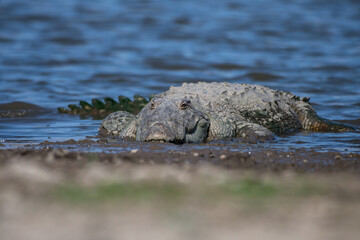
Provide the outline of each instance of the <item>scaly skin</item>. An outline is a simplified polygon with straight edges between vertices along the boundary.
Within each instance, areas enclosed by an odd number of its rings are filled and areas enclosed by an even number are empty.
[[[331,132],[350,131],[355,129],[343,124],[336,123],[318,116],[311,106],[308,98],[300,98],[288,92],[277,91],[260,85],[221,83],[205,83],[189,84],[185,83],[180,87],[172,87],[167,91],[156,95],[136,116],[126,112],[119,112],[111,114],[104,120],[100,128],[102,134],[112,134],[121,137],[135,137],[140,141],[165,141],[178,143],[189,142],[203,142],[221,138],[238,137],[265,140],[272,139],[274,135],[286,134],[302,130]]]
[[[123,96],[119,96],[117,101],[111,98],[106,98],[102,101],[98,99],[92,99],[91,104],[85,101],[80,101],[78,106],[73,104],[68,105],[68,109],[61,107],[57,109],[59,113],[89,115],[96,119],[103,119],[111,113],[118,111],[126,111],[135,114],[139,113],[144,106],[148,103],[148,100],[141,96],[135,95],[133,101],[128,98]]]

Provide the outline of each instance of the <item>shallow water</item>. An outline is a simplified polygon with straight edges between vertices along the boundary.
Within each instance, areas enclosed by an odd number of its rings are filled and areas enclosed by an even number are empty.
[[[355,125],[360,126],[360,1],[343,0],[241,1],[155,1],[137,0],[131,1],[109,0],[98,1],[52,0],[1,0],[0,8],[0,104],[18,101],[35,104],[43,107],[47,111],[34,111],[16,118],[0,118],[0,148],[21,146],[26,143],[38,143],[45,140],[58,141],[96,136],[99,121],[72,115],[58,114],[55,108],[94,98],[125,96],[131,97],[135,94],[148,95],[166,90],[172,85],[179,85],[183,82],[211,81],[244,82],[264,85],[281,90],[290,91],[298,95],[310,97],[320,116],[337,120],[344,120]],[[261,147],[282,148],[317,148],[322,151],[347,151],[360,152],[359,133],[299,133],[288,137],[278,138],[274,143],[260,144]]]

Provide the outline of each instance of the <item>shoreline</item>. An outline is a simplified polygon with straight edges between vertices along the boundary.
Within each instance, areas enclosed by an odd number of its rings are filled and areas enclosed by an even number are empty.
[[[86,142],[67,141],[69,150],[62,148],[66,143],[47,143],[40,145],[38,149],[30,148],[0,150],[0,217],[0,239],[46,239],[56,240],[74,236],[78,239],[147,239],[151,238],[172,240],[192,238],[203,239],[232,239],[239,235],[248,239],[287,239],[290,235],[298,239],[356,239],[360,233],[357,224],[360,220],[360,174],[359,154],[320,153],[313,150],[307,152],[307,157],[326,160],[327,164],[314,161],[304,162],[304,151],[284,152],[266,150],[249,153],[222,150],[194,149],[187,151],[134,150],[112,153],[78,151],[70,148]],[[126,143],[115,143],[121,145]]]

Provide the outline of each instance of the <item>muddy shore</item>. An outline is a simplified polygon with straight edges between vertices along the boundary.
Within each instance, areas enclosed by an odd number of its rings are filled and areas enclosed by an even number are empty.
[[[102,139],[88,139],[80,141],[46,142],[17,149],[0,149],[0,221],[0,239],[62,239],[66,238],[87,239],[146,239],[150,238],[165,239],[233,239],[240,235],[248,239],[305,239],[358,239],[360,218],[360,155],[355,153],[320,152],[315,149],[295,149],[287,151],[274,150],[266,148],[254,151],[234,151],[216,143],[194,146],[151,143],[142,143],[127,141],[114,141]]]
[[[289,149],[285,151],[263,147],[259,144],[244,143],[239,150],[240,144],[237,142],[231,143],[231,141],[224,142],[220,141],[201,144],[189,144],[179,145],[168,143],[161,143],[129,141],[122,141],[103,138],[98,139],[86,139],[78,141],[71,140],[60,142],[52,142],[46,141],[36,146],[26,150],[18,150],[24,151],[28,154],[33,154],[43,156],[51,155],[58,156],[59,154],[51,150],[66,150],[61,156],[75,160],[79,158],[84,159],[89,153],[97,160],[111,163],[117,159],[124,161],[133,163],[164,164],[176,165],[208,163],[213,165],[231,169],[270,171],[274,172],[288,170],[305,173],[314,172],[334,172],[345,171],[358,172],[360,169],[360,153],[350,153],[327,152],[314,148],[307,149],[305,148]]]

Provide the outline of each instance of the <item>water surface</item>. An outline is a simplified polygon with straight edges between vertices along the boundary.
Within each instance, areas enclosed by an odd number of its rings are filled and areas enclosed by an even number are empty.
[[[348,0],[290,0],[218,1],[212,0],[186,1],[107,0],[99,1],[63,0],[1,0],[0,8],[0,104],[20,101],[37,105],[48,110],[44,112],[27,114],[18,118],[0,118],[0,140],[3,147],[14,147],[29,143],[37,143],[46,140],[82,139],[96,134],[99,121],[72,115],[57,114],[56,108],[84,100],[122,95],[131,97],[135,94],[148,95],[166,90],[172,85],[179,85],[183,82],[218,81],[259,84],[309,97],[320,115],[327,118],[360,124],[360,2]],[[351,151],[360,152],[359,133],[328,134],[316,133],[299,133],[292,136],[277,139],[274,143],[261,145],[267,147],[282,148],[295,147],[318,148],[323,151]]]

